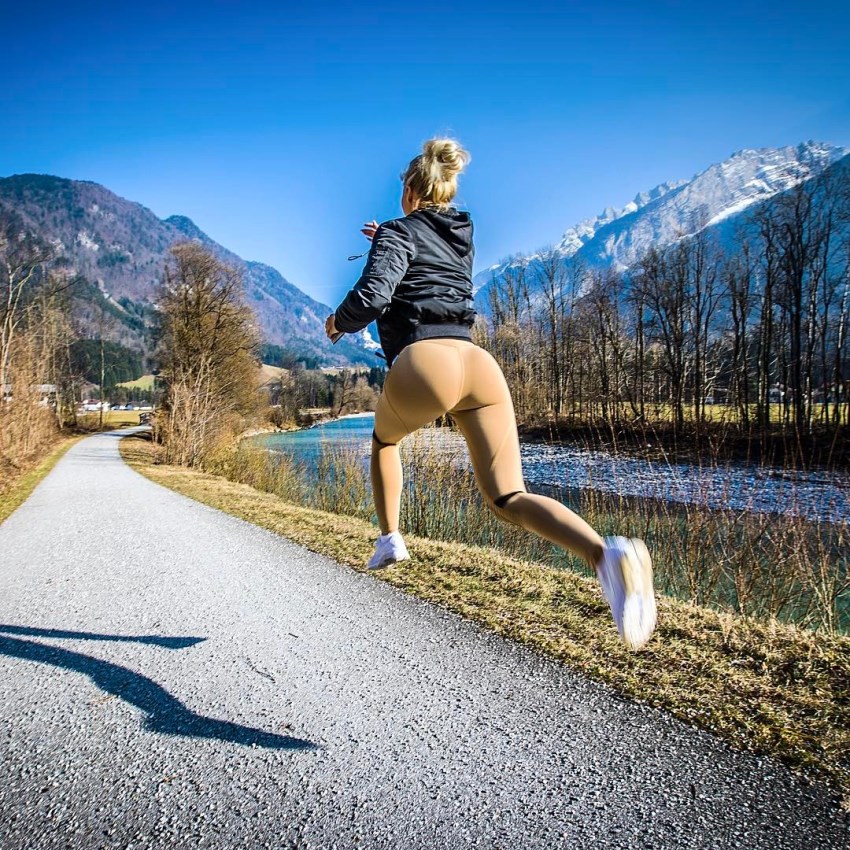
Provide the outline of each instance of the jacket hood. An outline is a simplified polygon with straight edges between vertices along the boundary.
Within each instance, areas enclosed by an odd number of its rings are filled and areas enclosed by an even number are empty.
[[[473,226],[470,214],[466,211],[460,211],[453,207],[443,210],[426,208],[413,211],[410,215],[419,217],[423,220],[443,239],[447,242],[460,257],[466,257],[472,248]]]

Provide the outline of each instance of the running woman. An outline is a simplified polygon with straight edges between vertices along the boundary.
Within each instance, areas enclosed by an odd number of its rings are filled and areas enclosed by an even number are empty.
[[[376,319],[381,343],[390,368],[376,408],[372,439],[371,476],[375,506],[381,532],[368,568],[381,568],[410,558],[399,525],[402,473],[398,444],[407,435],[449,412],[466,440],[478,488],[489,507],[500,518],[539,535],[587,561],[597,573],[622,641],[635,650],[645,645],[655,628],[656,615],[651,558],[642,540],[617,537],[602,539],[588,523],[555,499],[527,492],[523,478],[514,408],[506,381],[496,359],[472,341],[470,329],[476,316],[472,301],[473,227],[469,213],[451,205],[457,190],[457,177],[470,160],[469,154],[453,139],[439,138],[427,141],[402,176],[402,218],[365,224],[362,231],[372,242],[361,277],[326,323],[326,334],[335,343],[343,333],[356,333]]]

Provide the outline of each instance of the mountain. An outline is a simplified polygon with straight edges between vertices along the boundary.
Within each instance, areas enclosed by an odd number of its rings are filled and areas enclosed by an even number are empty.
[[[295,358],[326,365],[379,364],[373,352],[377,346],[367,334],[344,337],[336,346],[331,346],[324,333],[324,321],[333,309],[310,298],[273,268],[261,263],[246,261],[208,237],[189,218],[177,215],[161,220],[143,205],[121,198],[97,183],[44,175],[24,174],[0,179],[0,210],[11,210],[21,218],[25,226],[56,247],[57,263],[67,274],[83,277],[87,284],[79,288],[75,316],[84,335],[96,335],[99,312],[93,305],[99,302],[110,316],[108,338],[147,355],[151,354],[150,328],[153,316],[152,300],[173,244],[188,239],[202,243],[224,261],[242,269],[247,301],[256,313],[266,343],[282,347]]]
[[[850,154],[850,149],[816,142],[774,149],[743,150],[733,153],[726,161],[712,165],[689,180],[662,184],[647,192],[642,192],[620,209],[608,208],[595,218],[586,220],[568,229],[553,249],[566,260],[575,257],[589,268],[612,267],[621,271],[627,269],[652,247],[663,247],[707,227],[729,230],[744,212],[801,182],[820,175],[828,168]],[[479,292],[508,269],[523,263],[532,265],[541,254],[529,253],[492,266],[475,277],[474,284],[479,309],[486,311],[486,292]]]

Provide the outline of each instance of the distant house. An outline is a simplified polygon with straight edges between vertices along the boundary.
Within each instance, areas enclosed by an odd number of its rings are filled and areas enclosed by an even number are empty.
[[[39,394],[39,403],[43,406],[56,406],[56,402],[58,391],[56,384],[44,384],[33,385],[32,390]],[[12,383],[5,383],[2,388],[2,398],[8,402],[12,401]]]
[[[39,403],[44,406],[50,406],[55,407],[57,402],[58,388],[55,384],[40,384],[35,387],[40,396]]]

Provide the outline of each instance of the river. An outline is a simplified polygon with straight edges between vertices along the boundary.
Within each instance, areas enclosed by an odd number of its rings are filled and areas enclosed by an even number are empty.
[[[645,460],[565,445],[530,442],[520,445],[525,482],[530,490],[540,492],[593,489],[601,492],[760,513],[781,513],[836,523],[850,523],[850,474],[823,471],[799,472],[732,462],[721,465],[676,464]],[[363,453],[364,463],[368,462],[374,417],[371,413],[347,417],[299,431],[259,435],[249,438],[250,442],[276,452],[284,452],[310,465],[324,448],[351,447]],[[468,463],[461,436],[446,429],[423,429],[420,433],[425,440],[434,440],[458,462]]]

